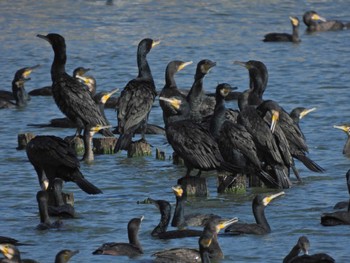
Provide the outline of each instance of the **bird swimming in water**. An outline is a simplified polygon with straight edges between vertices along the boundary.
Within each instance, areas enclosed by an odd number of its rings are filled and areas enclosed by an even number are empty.
[[[103,255],[124,256],[128,256],[129,258],[133,258],[139,256],[143,254],[143,250],[138,238],[138,232],[142,221],[144,218],[143,216],[139,218],[134,218],[129,221],[128,226],[128,233],[129,243],[122,243],[114,242],[106,243],[97,249],[91,254],[95,255]]]
[[[301,236],[298,240],[297,244],[293,247],[287,256],[283,259],[283,263],[334,263],[335,261],[332,257],[325,253],[309,254],[310,243],[307,237],[305,236]],[[304,254],[299,256],[300,251],[301,252],[305,253]]]
[[[342,153],[347,156],[350,156],[350,124],[345,124],[341,125],[335,125],[333,126],[334,128],[339,129],[343,131],[347,134],[347,139],[345,145],[344,145]]]
[[[224,255],[219,244],[218,239],[218,234],[220,230],[237,222],[239,220],[236,218],[228,219],[211,218],[206,224],[198,241],[199,249],[200,250],[182,247],[183,248],[175,248],[167,250],[160,251],[153,254],[152,256],[155,257],[154,262],[181,262],[185,263],[200,262],[210,262],[210,260],[219,260],[224,258]]]
[[[148,118],[154,101],[157,94],[155,85],[149,64],[147,60],[147,55],[151,50],[153,48],[161,42],[147,38],[142,40],[141,40],[138,46],[137,53],[138,76],[127,83],[120,95],[119,102],[119,106],[117,110],[118,114],[118,127],[120,135],[115,146],[114,152],[118,152],[120,150],[127,150],[132,141],[132,137],[133,137],[137,128],[141,127],[141,140],[145,140],[145,136],[144,136],[147,125]]]
[[[230,226],[225,229],[225,233],[234,235],[247,234],[262,235],[267,234],[271,232],[271,228],[265,216],[265,209],[268,204],[273,200],[278,197],[285,194],[283,192],[278,192],[280,193],[264,196],[260,194],[255,196],[252,203],[252,207],[253,213],[256,223],[240,223],[234,224]]]
[[[19,250],[15,245],[7,243],[3,244],[0,244],[0,252],[4,255],[5,259],[0,259],[0,262],[7,263],[37,263],[39,262],[31,259],[23,259],[21,258],[21,254]]]
[[[66,182],[71,181],[75,183],[84,191],[89,194],[99,194],[103,192],[87,180],[80,171],[80,162],[75,151],[68,142],[59,137],[55,136],[44,135],[40,136],[38,135],[29,142],[26,147],[26,152],[29,160],[37,173],[39,182],[43,189],[47,188],[43,186],[46,179],[50,182],[48,187],[50,190],[53,186],[55,178],[60,178]]]
[[[15,74],[12,83],[12,92],[6,91],[1,91],[0,94],[0,109],[6,108],[21,107],[19,108],[25,107],[30,99],[30,97],[26,91],[24,87],[24,83],[29,80],[30,80],[29,76],[33,70],[39,67],[40,67],[40,65],[36,65],[32,67],[27,67],[19,69]],[[14,100],[15,102],[12,101]]]
[[[350,27],[350,23],[344,23],[338,20],[328,20],[325,18],[321,16],[315,11],[308,11],[304,13],[303,18],[304,23],[307,27],[306,31],[309,33],[316,32],[334,31],[339,30],[347,29]]]
[[[66,45],[64,37],[58,34],[51,33],[47,35],[37,35],[38,37],[48,41],[51,45],[54,52],[54,59],[51,67],[52,89],[54,100],[59,109],[72,121],[76,124],[78,128],[76,134],[76,135],[80,135],[82,130],[86,128],[86,126],[94,127],[98,125],[104,126],[108,126],[108,122],[103,116],[98,107],[92,98],[90,92],[84,88],[83,84],[73,77],[66,73],[65,67],[67,58],[66,51]],[[103,135],[113,137],[113,133],[108,129],[103,129]]]
[[[66,263],[75,255],[79,253],[79,250],[73,250],[66,249],[59,251],[56,255],[55,259],[55,263]]]
[[[299,37],[299,25],[300,23],[298,18],[290,16],[289,18],[291,22],[292,26],[292,34],[284,33],[270,33],[265,35],[263,41],[266,42],[290,42],[297,43],[301,42],[300,38]]]

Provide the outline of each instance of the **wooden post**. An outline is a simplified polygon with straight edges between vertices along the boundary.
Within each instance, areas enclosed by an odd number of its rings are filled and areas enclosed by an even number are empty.
[[[31,133],[27,132],[29,133],[18,134],[18,147],[15,149],[20,150],[21,150],[25,149],[27,144],[28,144],[30,140],[34,138],[36,136],[32,133]]]
[[[184,196],[199,196],[203,197],[204,196],[208,196],[208,194],[207,181],[205,177],[191,176],[184,176],[178,180],[178,184],[181,185],[184,191]]]
[[[233,175],[231,173],[225,172],[218,172],[217,177],[217,182],[218,186],[217,187],[217,192],[220,193],[245,193],[246,191],[247,180],[246,175],[243,174]]]
[[[114,150],[116,143],[117,139],[114,137],[103,137],[99,138],[93,138],[93,149],[94,153],[99,154],[114,154]]]
[[[161,149],[156,148],[156,159],[159,160],[165,160],[165,152],[160,150]]]
[[[152,154],[151,150],[151,146],[147,142],[143,140],[138,140],[140,141],[132,142],[130,145],[128,149],[127,154],[129,158],[134,157],[146,156],[150,156]]]

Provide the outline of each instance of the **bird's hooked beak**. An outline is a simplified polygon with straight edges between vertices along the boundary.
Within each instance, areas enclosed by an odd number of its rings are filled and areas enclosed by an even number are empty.
[[[153,40],[152,43],[152,48],[153,48],[158,45],[159,45],[161,41],[159,40]]]
[[[104,105],[110,97],[115,93],[119,91],[119,88],[117,88],[108,93],[103,96],[102,95],[101,101]]]
[[[300,114],[299,119],[301,119],[305,116],[311,112],[312,112],[316,110],[316,107],[313,108],[309,109],[307,109],[303,110]]]
[[[274,199],[280,196],[285,194],[285,192],[283,191],[272,195],[267,196],[263,199],[263,203],[265,207],[266,206]]]
[[[182,101],[175,98],[171,98],[159,97],[159,100],[165,101],[169,103],[171,103],[169,104],[177,110],[180,108],[182,102],[180,102]]]
[[[350,126],[348,125],[334,125],[333,128],[339,129],[343,131],[348,134],[350,131]]]
[[[317,14],[313,14],[311,18],[311,19],[315,21],[319,21],[326,22],[327,21],[326,18],[323,17]]]
[[[183,190],[181,186],[179,185],[175,185],[177,186],[173,186],[172,189],[176,196],[181,197],[182,197],[183,193]]]
[[[187,66],[193,63],[193,61],[188,61],[190,62],[185,62],[183,63],[179,66],[177,71],[181,71],[183,69]]]

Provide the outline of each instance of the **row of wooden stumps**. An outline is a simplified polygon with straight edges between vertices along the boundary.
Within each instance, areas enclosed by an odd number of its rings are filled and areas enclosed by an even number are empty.
[[[220,193],[241,193],[246,191],[247,185],[254,186],[261,185],[259,180],[252,181],[244,175],[237,175],[233,181],[230,174],[226,172],[218,172],[217,177],[217,191]],[[184,190],[184,194],[188,196],[208,196],[208,192],[207,181],[205,177],[189,176],[191,177],[183,177],[178,180],[178,184],[180,184]],[[95,154],[113,154],[117,138],[113,137],[100,137],[98,138],[93,138],[93,150]],[[132,143],[127,152],[128,157],[150,156],[152,154],[151,147],[147,142],[140,140]],[[184,165],[183,160],[175,153],[167,158],[164,151],[156,148],[156,160],[172,160],[174,165]],[[17,149],[25,149],[26,145],[35,135],[31,133],[18,134],[18,145]],[[83,140],[77,137],[73,142],[74,147],[76,150],[77,154],[84,154],[84,147]]]

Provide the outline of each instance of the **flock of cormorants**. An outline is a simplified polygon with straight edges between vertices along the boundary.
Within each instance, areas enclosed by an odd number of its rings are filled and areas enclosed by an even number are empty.
[[[291,188],[290,170],[301,180],[294,161],[299,159],[310,171],[323,172],[323,168],[309,158],[306,140],[298,124],[300,119],[315,109],[296,108],[289,114],[275,101],[262,98],[268,83],[267,67],[260,61],[234,62],[248,69],[250,82],[249,88],[243,92],[233,92],[233,87],[226,83],[218,84],[214,96],[206,94],[203,89],[204,78],[216,64],[213,60],[204,59],[198,62],[192,86],[188,93],[178,90],[174,75],[191,63],[175,60],[168,64],[165,71],[165,85],[159,95],[159,103],[163,111],[164,129],[160,128],[157,132],[164,132],[175,153],[182,158],[187,169],[185,177],[190,177],[193,169],[198,169],[197,178],[204,171],[215,170],[228,173],[224,189],[233,184],[238,176],[245,175],[249,178],[256,177],[264,186],[277,189]],[[74,218],[74,207],[63,198],[62,188],[64,182],[73,182],[87,194],[102,194],[101,190],[86,179],[80,170],[80,161],[71,145],[74,136],[83,136],[85,151],[82,161],[93,161],[92,138],[97,131],[107,137],[114,136],[103,110],[107,101],[116,90],[105,94],[96,93],[96,80],[84,74],[90,69],[79,67],[70,76],[66,71],[66,45],[64,37],[58,34],[51,33],[47,35],[36,35],[50,43],[54,52],[54,58],[51,69],[52,86],[33,91],[28,95],[24,88],[24,82],[29,80],[28,75],[40,65],[17,70],[12,83],[12,92],[1,91],[0,108],[24,107],[33,95],[52,95],[57,106],[67,118],[58,123],[53,120],[49,126],[76,127],[76,134],[63,139],[56,136],[38,135],[27,144],[26,153],[37,174],[41,189],[37,194],[40,219],[39,230],[62,227],[62,220],[51,222],[49,217]],[[155,262],[210,262],[224,257],[218,241],[219,230],[225,229],[223,235],[253,234],[260,235],[269,233],[271,229],[265,215],[265,209],[269,202],[285,193],[281,192],[271,195],[256,195],[252,201],[252,208],[256,222],[251,224],[237,223],[237,218],[226,219],[214,214],[185,214],[184,189],[179,185],[172,188],[176,198],[176,206],[172,221],[170,202],[148,198],[147,202],[156,206],[160,213],[160,221],[151,234],[155,238],[164,239],[198,237],[198,249],[178,248],[154,253]],[[114,99],[109,105],[117,110],[118,125],[116,131],[119,135],[114,151],[128,150],[135,134],[141,133],[141,141],[146,142],[145,134],[149,132],[147,122],[157,94],[147,55],[160,41],[146,38],[139,43],[137,51],[138,76],[126,84],[118,99]],[[95,255],[120,255],[135,257],[144,253],[137,235],[144,216],[131,219],[127,227],[129,243],[106,243],[91,253]],[[308,255],[309,240],[303,235],[282,262],[336,262],[329,255],[321,253]],[[327,21],[312,10],[304,14],[303,20],[309,32],[346,29],[349,25],[338,21]],[[0,250],[5,257],[0,262],[36,262],[32,260],[21,259],[17,246],[24,245],[10,237],[0,237]],[[322,214],[321,223],[328,226],[350,224],[350,202],[335,205],[337,209],[346,207],[347,211]],[[279,41],[300,42],[298,34],[299,18],[290,17],[294,34],[276,33],[267,34],[263,41]],[[66,262],[79,251],[63,250],[57,254],[55,262]],[[237,99],[239,109],[226,109],[225,100]],[[350,169],[346,176],[347,183],[350,195]],[[343,130],[349,134],[349,127],[334,126]],[[169,222],[176,230],[167,230]],[[200,226],[203,230],[189,229]],[[344,153],[349,151],[347,142]]]

